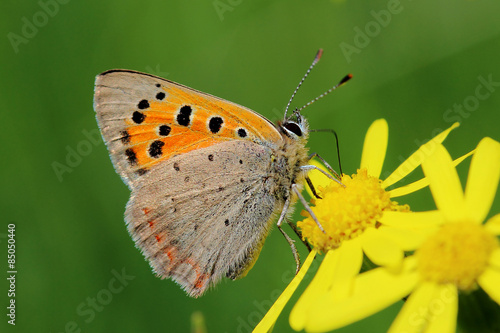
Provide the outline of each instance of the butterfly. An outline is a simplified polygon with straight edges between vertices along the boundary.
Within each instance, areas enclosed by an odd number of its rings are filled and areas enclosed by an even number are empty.
[[[298,256],[292,240],[281,230],[281,224],[291,212],[298,197],[308,209],[307,203],[301,194],[308,171],[316,167],[307,164],[311,158],[306,147],[309,131],[307,122],[298,109],[276,124],[248,108],[153,75],[127,70],[109,70],[96,77],[94,103],[97,121],[116,170],[132,193],[126,207],[125,218],[129,233],[158,276],[173,279],[192,297],[201,296],[207,289],[225,277],[236,279],[245,276],[255,263],[274,220],[291,246],[297,262]],[[320,50],[287,105],[287,110],[296,92],[321,55]],[[328,92],[351,79],[349,74]]]

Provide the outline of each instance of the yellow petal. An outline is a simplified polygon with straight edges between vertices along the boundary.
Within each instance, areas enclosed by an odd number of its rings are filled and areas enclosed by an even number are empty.
[[[391,239],[386,237],[377,230],[373,229],[366,229],[363,235],[362,244],[363,250],[367,257],[375,264],[379,266],[384,266],[393,269],[398,268],[402,262],[404,255],[403,250]]]
[[[314,306],[319,300],[324,298],[331,299],[345,299],[352,289],[353,276],[359,273],[362,262],[362,253],[358,241],[347,241],[342,244],[340,248],[328,252],[319,269],[315,277],[292,310],[290,316],[290,326],[295,330],[300,330],[307,326],[310,322]]]
[[[399,274],[393,274],[383,268],[377,268],[361,274],[355,279],[353,291],[349,298],[342,301],[332,302],[325,299],[319,300],[313,305],[314,307],[311,312],[311,320],[308,321],[306,328],[307,332],[325,332],[345,326],[369,316],[400,300],[411,292],[417,283],[418,279],[418,274],[415,269],[415,262],[414,258],[408,258],[404,260],[402,272]]]
[[[491,254],[489,260],[489,264],[492,268],[497,270],[500,271],[500,247],[497,247]]]
[[[363,257],[359,237],[352,240],[344,241],[342,245],[337,250],[337,261],[332,264],[336,268],[331,280],[331,287],[326,297],[331,297],[332,300],[341,300],[348,297],[352,290],[352,286],[353,278],[358,275],[362,265]]]
[[[255,328],[253,332],[255,333],[258,332],[266,333],[272,328],[281,312],[291,297],[302,280],[304,276],[308,270],[316,254],[314,249],[308,256],[298,273],[286,288],[269,310],[261,321]]]
[[[401,250],[406,251],[412,251],[418,248],[423,242],[427,237],[428,233],[424,233],[418,230],[414,229],[393,227],[387,227],[382,224],[377,230],[381,237],[388,239],[396,244]],[[430,234],[433,231],[429,231]],[[435,228],[432,229],[435,230]]]
[[[468,153],[458,158],[453,161],[453,164],[455,167],[465,160],[465,159],[474,154],[476,150],[474,149]]]
[[[388,125],[385,119],[379,119],[374,121],[368,130],[365,137],[361,161],[360,168],[366,168],[369,175],[379,178],[381,173],[386,152],[388,140]]]
[[[495,235],[500,235],[500,214],[497,214],[488,220],[484,226],[487,231]]]
[[[428,333],[456,333],[456,327],[458,308],[458,295],[456,286],[452,284],[448,284],[441,287],[437,295],[438,296],[429,302],[429,314],[430,312],[429,324],[425,332]]]
[[[443,214],[437,210],[432,211],[418,212],[396,212],[392,211],[384,212],[383,216],[379,220],[383,225],[402,228],[418,229],[431,228],[435,228],[444,223],[445,221]]]
[[[291,312],[289,321],[292,328],[297,331],[302,330],[305,326],[306,322],[308,319],[308,310],[318,297],[324,294],[331,287],[331,280],[335,272],[335,268],[333,264],[337,259],[336,249],[331,251],[327,252],[314,278],[296,303]]]
[[[422,282],[413,292],[407,300],[405,304],[388,331],[390,333],[398,333],[402,332],[409,333],[413,333],[422,332],[424,328],[428,325],[429,306],[432,301],[439,297],[440,286],[436,284]]]
[[[440,211],[442,211],[448,221],[462,221],[465,215],[464,204],[464,199],[463,192],[458,175],[452,163],[450,155],[442,145],[437,145],[432,156],[423,161],[422,166],[424,173],[430,182],[430,188],[436,205]]]
[[[446,130],[442,132],[425,144],[423,145],[407,159],[386,179],[382,182],[382,187],[385,188],[394,184],[403,178],[410,173],[421,164],[424,159],[425,159],[433,153],[436,146],[440,145],[448,135],[450,131],[459,126],[459,123],[454,123],[451,127]]]
[[[417,191],[429,185],[429,180],[425,177],[414,182],[389,191],[391,199],[392,198],[403,196]],[[453,164],[455,167],[467,158],[473,154],[475,150],[474,150],[453,161]]]
[[[480,142],[472,159],[465,192],[465,200],[467,213],[469,218],[478,223],[482,223],[486,217],[492,205],[497,189],[500,176],[500,143],[488,138],[484,138]]]
[[[478,279],[478,283],[481,287],[496,303],[500,304],[500,271],[494,270],[490,268],[485,270],[482,275]]]
[[[393,198],[403,196],[417,191],[427,186],[428,186],[429,182],[427,178],[424,178],[414,182],[389,191],[390,197]]]

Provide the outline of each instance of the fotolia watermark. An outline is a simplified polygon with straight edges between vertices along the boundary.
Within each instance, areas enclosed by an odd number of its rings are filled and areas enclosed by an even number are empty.
[[[243,1],[244,0],[214,0],[212,3],[217,14],[221,22],[224,20],[224,14],[227,12],[232,12],[235,8],[235,7],[240,5]]]
[[[66,173],[70,173],[78,166],[82,163],[84,157],[90,155],[92,152],[94,147],[102,143],[101,136],[98,129],[92,129],[90,132],[85,129],[81,131],[85,138],[77,143],[75,147],[72,147],[68,145],[66,147],[67,154],[64,162],[62,163],[57,161],[53,161],[51,165],[59,181],[62,182],[63,180],[63,175]]]
[[[38,5],[41,9],[37,11],[29,18],[24,15],[21,19],[22,25],[20,29],[20,34],[13,32],[7,33],[7,37],[16,55],[19,51],[20,44],[26,44],[38,34],[39,30],[47,25],[50,19],[56,16],[60,9],[60,5],[68,4],[70,0],[38,0]]]
[[[369,45],[373,38],[376,38],[381,33],[382,29],[387,27],[391,23],[393,16],[401,13],[404,9],[400,0],[388,0],[386,8],[378,11],[373,10],[369,13],[374,19],[366,23],[362,30],[358,25],[353,28],[355,34],[353,38],[353,45],[342,41],[339,46],[348,64],[352,61],[351,57],[355,54],[359,54],[365,48]]]

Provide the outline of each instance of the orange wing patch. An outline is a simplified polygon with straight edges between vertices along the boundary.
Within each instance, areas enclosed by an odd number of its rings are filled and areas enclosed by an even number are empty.
[[[143,99],[137,101],[137,109],[131,113],[131,117],[125,119],[126,127],[122,134],[121,140],[127,147],[125,154],[131,166],[136,167],[140,174],[159,162],[176,155],[207,147],[226,140],[250,140],[258,143],[277,144],[281,141],[281,136],[274,125],[256,113],[233,103],[202,93],[166,80],[160,84],[155,84],[157,91],[154,99]]]

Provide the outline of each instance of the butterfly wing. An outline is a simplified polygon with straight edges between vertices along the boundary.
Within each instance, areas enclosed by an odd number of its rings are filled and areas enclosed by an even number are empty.
[[[182,154],[229,140],[246,140],[265,145],[278,143],[282,140],[279,132],[270,121],[247,108],[152,75],[126,70],[110,70],[97,76],[95,86],[94,107],[102,134],[111,156],[115,168],[127,185],[132,188],[137,179],[155,165],[176,155]]]
[[[238,105],[155,76],[124,70],[111,70],[96,77],[94,106],[101,131],[116,170],[132,191],[126,212],[126,220],[130,234],[159,276],[174,278],[191,296],[198,296],[224,276],[235,278],[243,276],[256,260],[268,231],[272,214],[282,202],[275,198],[274,179],[270,175],[271,157],[283,140],[275,125],[251,110]]]
[[[269,175],[272,150],[267,147],[243,140],[233,140],[179,155],[153,167],[144,175],[141,184],[134,189],[126,211],[126,220],[130,234],[157,274],[164,279],[170,277],[184,288],[188,294],[195,297],[199,296],[211,285],[215,284],[223,277],[237,278],[246,274],[256,260],[271,224],[273,212],[280,208],[274,196],[274,181]]]

